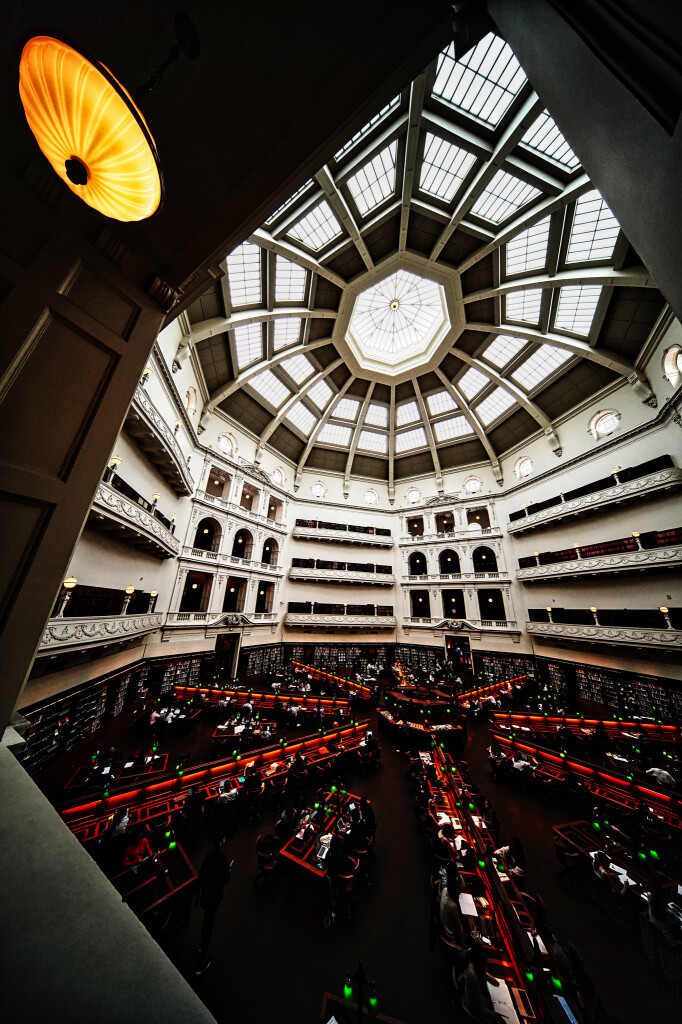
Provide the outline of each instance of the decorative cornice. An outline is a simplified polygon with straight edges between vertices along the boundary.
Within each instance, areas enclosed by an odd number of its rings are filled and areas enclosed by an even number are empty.
[[[564,639],[580,641],[628,644],[642,646],[667,647],[682,649],[682,630],[662,629],[651,629],[631,627],[609,627],[597,625],[579,625],[552,623],[526,622],[526,631],[533,636],[540,636],[552,639]]]
[[[180,550],[179,540],[156,518],[139,505],[106,483],[100,482],[93,504],[93,509],[103,514],[113,522],[132,530],[151,544],[160,554],[161,558],[177,556]]]
[[[593,574],[617,571],[635,570],[671,566],[682,563],[682,547],[670,547],[658,549],[632,551],[612,555],[573,560],[549,565],[531,567],[517,570],[516,576],[519,581],[530,582],[534,580],[549,579],[586,574]]]
[[[130,615],[110,617],[63,618],[49,620],[39,647],[39,651],[58,648],[63,649],[70,647],[82,647],[110,642],[114,642],[160,629],[163,623],[163,616],[160,612],[142,615]]]
[[[562,519],[568,516],[589,511],[613,503],[640,496],[659,489],[682,484],[682,468],[669,468],[629,482],[615,485],[600,491],[570,500],[524,517],[507,525],[507,533],[515,534]]]
[[[406,629],[413,627],[426,627],[433,629],[452,631],[463,631],[481,633],[485,632],[496,633],[519,634],[521,631],[515,620],[498,621],[491,620],[460,619],[429,617],[407,617],[403,620],[403,624]]]
[[[284,617],[284,625],[291,627],[317,625],[327,627],[332,626],[340,628],[349,628],[364,627],[393,629],[396,625],[396,618],[392,616],[350,615],[342,615],[310,613],[286,613]]]

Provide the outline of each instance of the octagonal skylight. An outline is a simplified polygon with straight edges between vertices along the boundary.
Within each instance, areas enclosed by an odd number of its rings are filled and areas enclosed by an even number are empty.
[[[366,289],[357,296],[350,319],[346,338],[361,364],[367,368],[395,374],[427,360],[450,326],[444,290],[437,282],[414,274],[404,269],[400,269]]]

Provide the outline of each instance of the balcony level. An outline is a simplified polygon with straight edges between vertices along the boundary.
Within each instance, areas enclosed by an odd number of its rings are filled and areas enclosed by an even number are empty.
[[[515,620],[465,619],[458,619],[432,616],[420,617],[409,616],[403,619],[404,628],[408,630],[413,627],[419,628],[424,627],[432,629],[442,629],[450,632],[457,631],[476,634],[490,633],[515,634],[520,634],[520,628]]]
[[[178,612],[168,613],[165,620],[165,627],[185,627],[198,625],[212,628],[219,627],[241,625],[270,625],[277,622],[277,614],[273,612],[199,612]]]
[[[224,498],[210,494],[203,490],[198,490],[194,499],[209,506],[220,510],[243,520],[247,523],[263,527],[267,530],[283,534],[287,533],[287,527],[282,523],[263,514],[257,513],[236,502],[232,502]]]
[[[394,630],[396,626],[396,618],[391,615],[355,615],[312,613],[295,613],[287,612],[284,617],[284,623],[287,627],[301,629],[305,631],[334,632],[353,632],[367,630],[373,632],[379,630]]]
[[[529,620],[526,624],[527,632],[536,637],[560,641],[571,641],[589,643],[625,644],[634,646],[664,648],[682,650],[682,608],[662,607],[658,609],[601,609],[593,606],[588,609],[573,608],[569,609],[549,607],[542,609],[528,609]]]
[[[161,628],[164,616],[160,613],[147,613],[145,614],[129,614],[113,616],[59,617],[49,619],[39,647],[39,654],[81,649],[107,644],[123,642],[131,638],[154,632]]]
[[[294,539],[320,541],[388,548],[393,547],[393,539],[388,529],[332,523],[327,523],[297,519],[295,523],[292,535]]]
[[[260,573],[265,572],[272,575],[281,575],[283,571],[282,565],[259,561],[241,557],[221,552],[216,552],[190,546],[183,546],[181,558],[193,561],[200,562],[208,566],[228,566],[235,567],[243,571],[256,571]]]
[[[619,470],[608,477],[593,481],[573,490],[562,492],[543,501],[526,506],[510,514],[507,532],[513,536],[533,529],[552,525],[571,516],[580,516],[602,510],[614,504],[644,499],[651,495],[658,496],[662,491],[682,486],[682,469],[675,467],[670,456],[666,455],[638,466]]]
[[[101,482],[96,493],[88,518],[89,525],[105,532],[112,533],[115,537],[144,550],[158,558],[176,557],[180,550],[180,543],[173,533],[173,523],[158,512],[153,501],[146,500],[115,474],[109,482]]]
[[[176,493],[180,495],[191,495],[194,490],[194,482],[188,468],[186,459],[181,450],[174,434],[142,386],[138,386],[128,411],[125,423],[126,428]]]
[[[510,575],[508,572],[504,571],[482,572],[454,573],[433,573],[421,575],[408,575],[402,579],[402,584],[405,585],[428,581],[445,583],[448,582],[475,583],[496,580],[509,581]]]
[[[466,528],[420,534],[403,534],[400,538],[400,546],[410,546],[428,544],[460,542],[466,541],[479,543],[484,539],[493,539],[502,537],[502,529],[498,526],[493,525],[485,528]]]
[[[385,587],[389,587],[395,585],[395,577],[391,574],[384,574],[351,570],[337,570],[306,567],[291,567],[287,575],[290,581],[348,585],[352,584]]]
[[[637,530],[632,536],[587,546],[578,546],[554,552],[542,552],[519,559],[518,580],[529,583],[559,578],[564,579],[586,575],[626,573],[637,573],[647,570],[673,570],[682,566],[682,528],[663,531],[653,531],[640,534]]]

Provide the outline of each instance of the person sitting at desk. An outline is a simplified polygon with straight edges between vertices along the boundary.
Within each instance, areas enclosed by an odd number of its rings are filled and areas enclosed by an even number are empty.
[[[601,850],[595,854],[593,862],[593,868],[595,875],[607,884],[612,891],[617,895],[621,896],[625,895],[629,887],[627,880],[621,884],[618,874],[611,868],[609,859],[605,852]]]
[[[246,792],[250,795],[256,795],[263,791],[264,787],[264,781],[261,771],[257,769],[251,769],[246,776],[245,787]]]
[[[661,768],[651,767],[645,773],[648,777],[652,779],[659,785],[674,788],[675,786],[675,780],[669,772]]]
[[[366,796],[361,796],[360,811],[362,819],[362,823],[366,836],[373,836],[376,832],[376,818],[374,810],[370,801]]]
[[[476,943],[466,953],[466,966],[461,980],[463,993],[462,1006],[475,1021],[487,1024],[497,1024],[505,1019],[494,1011],[488,988],[488,984],[498,987],[500,982],[486,972],[487,956],[484,947]]]
[[[517,836],[511,836],[508,844],[494,851],[495,855],[503,858],[509,873],[519,878],[525,876],[525,856],[522,845]]]
[[[135,867],[154,855],[148,840],[141,832],[136,830],[130,836],[129,843],[125,852],[123,864],[125,868]]]
[[[288,804],[281,813],[280,817],[275,826],[275,833],[277,837],[282,844],[286,843],[293,835],[300,817],[300,813],[293,804]]]
[[[451,863],[447,867],[446,880],[441,889],[438,906],[438,916],[440,927],[447,941],[462,946],[464,941],[464,931],[460,915],[459,904],[459,896],[464,890],[464,885],[455,864]]]
[[[476,866],[476,855],[472,847],[464,840],[461,840],[460,849],[457,855],[456,866],[462,871],[469,873],[475,872]]]
[[[682,931],[680,922],[670,908],[660,885],[655,885],[647,895],[648,909],[648,921],[669,941],[677,945],[682,943]]]

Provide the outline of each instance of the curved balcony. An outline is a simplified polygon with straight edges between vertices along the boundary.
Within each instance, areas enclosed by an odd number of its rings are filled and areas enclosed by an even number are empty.
[[[396,627],[396,616],[327,614],[313,613],[294,613],[286,612],[284,618],[284,624],[290,628],[310,629],[323,632],[336,631],[353,631],[366,629],[375,630],[380,629],[391,630]]]
[[[261,526],[267,530],[282,534],[288,533],[286,524],[269,519],[266,515],[253,512],[238,504],[217,496],[211,495],[202,490],[197,490],[195,500],[202,502],[210,507],[215,508],[241,519],[248,524]]]
[[[550,640],[573,641],[593,643],[624,644],[642,647],[669,648],[682,651],[682,630],[642,628],[627,626],[576,625],[563,623],[533,622],[528,621],[526,625],[526,631],[533,636],[546,638]]]
[[[273,575],[279,575],[284,571],[281,565],[262,562],[257,560],[246,559],[220,552],[216,552],[184,545],[181,558],[201,562],[209,566],[229,566],[248,571],[264,572]]]
[[[319,528],[321,527],[296,525],[293,530],[292,535],[294,539],[305,540],[329,541],[342,544],[348,544],[389,548],[393,546],[393,537],[353,531],[348,529],[342,530]]]
[[[433,532],[417,536],[402,534],[399,542],[401,546],[411,546],[423,544],[448,543],[465,541],[474,542],[480,542],[484,539],[499,538],[503,535],[500,526],[493,526],[476,530],[466,529],[459,529],[447,532]]]
[[[682,546],[674,547],[632,551],[575,560],[546,565],[529,567],[517,570],[517,579],[527,583],[559,578],[564,579],[583,575],[610,574],[621,572],[637,572],[652,569],[676,568],[682,565]]]
[[[89,515],[88,521],[91,526],[112,533],[117,537],[145,550],[159,558],[166,558],[178,556],[180,549],[180,542],[161,521],[141,506],[107,483],[101,482],[96,493]]]
[[[186,460],[173,433],[143,388],[138,385],[128,411],[126,419],[126,427],[177,494],[182,495],[191,495],[194,490],[194,482],[187,466]]]
[[[166,627],[200,626],[215,627],[242,625],[270,625],[277,621],[277,614],[273,612],[176,612],[167,614],[165,623]]]
[[[330,584],[361,584],[373,586],[387,587],[394,586],[395,578],[392,574],[347,570],[338,570],[307,567],[293,567],[289,569],[288,576],[289,580],[303,582],[320,582]]]
[[[162,627],[164,615],[160,613],[150,613],[138,615],[98,616],[80,618],[53,618],[48,621],[39,648],[39,652],[75,649],[124,641],[132,637],[154,632]]]
[[[435,581],[443,583],[452,582],[471,583],[495,580],[509,580],[509,573],[505,571],[498,571],[496,572],[483,572],[455,573],[445,574],[433,573],[426,575],[409,575],[403,578],[402,585],[414,584],[420,582]]]
[[[478,633],[506,633],[520,634],[520,629],[515,620],[456,619],[432,616],[430,617],[405,617],[403,621],[405,627],[428,627],[432,629],[440,629],[448,631],[462,631]]]

